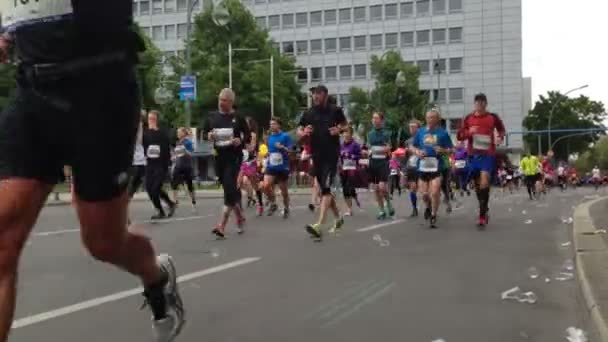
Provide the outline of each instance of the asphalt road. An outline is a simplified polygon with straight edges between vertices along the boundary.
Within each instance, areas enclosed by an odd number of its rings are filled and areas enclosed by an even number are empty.
[[[571,325],[585,329],[589,325],[576,279],[562,282],[555,280],[564,261],[573,256],[572,248],[560,245],[570,239],[570,226],[560,220],[572,216],[573,207],[595,193],[591,190],[580,189],[564,193],[552,192],[547,199],[531,202],[523,194],[503,195],[494,191],[491,203],[491,222],[486,232],[478,232],[474,225],[476,214],[474,197],[457,198],[456,210],[449,216],[441,211],[438,230],[427,229],[422,218],[408,219],[409,207],[407,195],[397,199],[398,218],[391,221],[376,222],[370,194],[362,194],[364,209],[347,219],[346,228],[339,237],[327,236],[322,243],[311,242],[302,227],[315,219],[306,207],[308,196],[295,196],[291,218],[269,217],[255,218],[251,210],[246,234],[238,237],[232,228],[227,240],[217,241],[209,234],[222,203],[218,200],[201,200],[196,214],[187,205],[179,209],[176,219],[157,224],[144,223],[152,213],[150,203],[139,202],[132,205],[132,217],[143,223],[159,251],[173,255],[182,278],[181,288],[188,312],[188,323],[178,341],[246,342],[251,341],[431,341],[442,338],[447,342],[565,341],[565,329]],[[89,258],[80,244],[76,220],[69,206],[45,208],[26,250],[20,269],[18,308],[11,340],[21,342],[60,341],[64,342],[151,341],[150,312],[138,310],[143,301],[135,278]],[[539,302],[530,304],[501,300],[500,293],[515,286],[536,293]],[[540,278],[530,279],[527,271],[532,265],[540,271]],[[372,238],[377,234],[389,245],[383,246]]]

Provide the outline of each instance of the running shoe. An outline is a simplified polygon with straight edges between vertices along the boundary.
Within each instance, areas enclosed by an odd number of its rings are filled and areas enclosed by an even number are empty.
[[[263,216],[263,214],[264,210],[262,206],[258,206],[257,209],[257,215],[258,217]]]
[[[432,214],[431,208],[426,208],[424,214],[424,218],[425,220],[429,220],[431,218]]]
[[[343,217],[341,217],[335,221],[334,225],[330,228],[328,232],[331,234],[334,234],[341,230],[343,227],[345,222]]]
[[[272,216],[274,215],[277,210],[278,212],[278,206],[274,203],[273,202],[270,206],[269,210],[268,208],[267,216]]]
[[[378,215],[377,213],[377,218],[378,220],[382,220],[386,219],[387,215],[386,215],[385,211],[379,211]]]
[[[173,204],[169,206],[169,208],[167,216],[168,217],[170,218],[173,217],[177,208],[177,204],[175,203],[173,203]]]
[[[282,217],[285,219],[289,218],[290,214],[290,212],[289,208],[284,208],[282,211]]]
[[[388,216],[390,217],[394,217],[395,215],[395,209],[393,207],[389,207],[391,208],[388,208]]]
[[[484,230],[486,225],[488,224],[488,219],[486,215],[480,215],[479,218],[478,222],[478,226],[479,230]]]
[[[216,235],[219,239],[224,239],[225,237],[224,231],[224,227],[223,227],[218,224],[219,225],[216,225],[212,231],[212,234]]]
[[[430,220],[430,226],[428,226],[432,229],[434,229],[438,228],[436,224],[437,222],[437,216],[435,215],[431,215]]]
[[[314,212],[315,208],[315,205],[311,203],[311,204],[308,205],[308,209],[312,212]]]
[[[306,231],[313,237],[317,239],[321,239],[322,238],[321,225],[317,223],[315,224],[310,224],[306,226]]]
[[[245,230],[244,230],[246,222],[246,221],[245,217],[239,217],[241,218],[237,218],[237,233],[239,234],[243,234]]]

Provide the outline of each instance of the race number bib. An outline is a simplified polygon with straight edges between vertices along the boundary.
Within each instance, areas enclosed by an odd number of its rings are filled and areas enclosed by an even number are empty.
[[[417,167],[419,158],[415,155],[413,155],[408,159],[408,163],[406,164],[409,166],[407,167],[412,169]]]
[[[342,169],[346,171],[351,170],[356,170],[357,168],[356,161],[351,159],[344,159],[342,165]]]
[[[180,145],[175,148],[175,154],[178,158],[186,155],[186,150],[184,146]]]
[[[243,156],[243,160],[245,161],[249,160],[249,151],[245,149],[243,149],[242,152]]]
[[[73,13],[72,0],[1,0],[0,11],[2,15],[2,26],[12,28],[23,25],[46,21],[56,21],[72,14]]]
[[[369,159],[360,159],[359,162],[360,165],[365,166],[369,166]]]
[[[391,169],[390,171],[390,175],[393,176],[399,175],[398,174],[398,170],[394,169]]]
[[[372,146],[371,149],[371,153],[372,159],[386,159],[387,156],[386,155],[385,147],[383,146]]]
[[[232,145],[232,141],[234,138],[234,132],[233,128],[223,128],[219,129],[214,129],[213,132],[215,136],[215,145],[219,147],[224,147]]]
[[[489,135],[476,134],[474,135],[473,136],[473,149],[478,150],[489,150],[491,146],[492,142],[491,136]]]
[[[513,176],[511,175],[507,175],[506,178],[508,180],[512,180],[513,178]]]
[[[161,149],[159,145],[149,145],[146,154],[148,158],[153,159],[157,159],[160,157]]]
[[[427,173],[438,172],[438,166],[439,162],[437,158],[433,157],[426,157],[420,160],[420,171],[423,172]]]
[[[275,152],[273,153],[271,153],[269,157],[269,165],[272,166],[279,166],[283,164],[283,156],[281,153]]]
[[[466,160],[456,160],[455,163],[455,167],[458,169],[462,169],[466,167]]]

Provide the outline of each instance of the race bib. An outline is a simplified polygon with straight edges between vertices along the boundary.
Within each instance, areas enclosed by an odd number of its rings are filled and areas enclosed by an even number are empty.
[[[369,159],[360,159],[359,162],[360,165],[365,166],[369,166]]]
[[[391,169],[390,174],[392,176],[394,176],[398,174],[398,170],[394,169]]]
[[[508,180],[512,180],[513,178],[513,176],[511,175],[507,175],[506,178]]]
[[[273,153],[271,153],[269,157],[269,165],[272,166],[279,166],[283,164],[283,156],[281,153],[275,152]]]
[[[411,168],[416,168],[419,160],[418,156],[414,155],[412,155],[408,160],[408,167]]]
[[[342,169],[345,170],[356,170],[357,168],[356,161],[351,159],[344,159],[342,165]]]
[[[249,151],[245,149],[243,149],[242,152],[243,156],[243,160],[247,161],[248,159],[249,161]]]
[[[175,148],[175,154],[178,158],[186,155],[186,150],[184,146],[180,145]]]
[[[232,145],[232,141],[234,138],[234,132],[233,128],[223,128],[219,129],[214,129],[213,132],[215,136],[215,145],[219,147],[224,147]]]
[[[421,172],[430,173],[439,171],[438,170],[438,166],[439,162],[437,158],[433,157],[426,157],[420,160],[420,168],[419,168]]]
[[[159,145],[149,145],[146,154],[148,158],[152,159],[156,159],[160,157],[161,149]]]
[[[371,150],[372,159],[386,159],[387,156],[385,151],[385,147],[383,146],[373,146],[372,145]]]
[[[455,167],[458,169],[462,169],[466,167],[466,160],[456,160],[455,163]]]
[[[0,11],[2,15],[2,27],[13,28],[24,25],[47,21],[55,21],[71,15],[73,13],[72,0],[1,0]]]
[[[492,142],[491,136],[489,135],[475,134],[473,136],[473,149],[478,150],[489,150],[491,146]]]

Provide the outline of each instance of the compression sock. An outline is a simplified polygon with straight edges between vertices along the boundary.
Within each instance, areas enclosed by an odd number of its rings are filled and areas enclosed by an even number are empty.
[[[410,191],[410,200],[413,208],[416,209],[417,207],[417,193],[412,191]]]
[[[480,213],[483,217],[487,214],[488,208],[490,189],[489,188],[479,189],[479,195],[480,201],[479,199]]]
[[[262,206],[263,208],[263,199],[261,190],[257,190],[256,193],[257,200],[258,202],[258,206]]]

